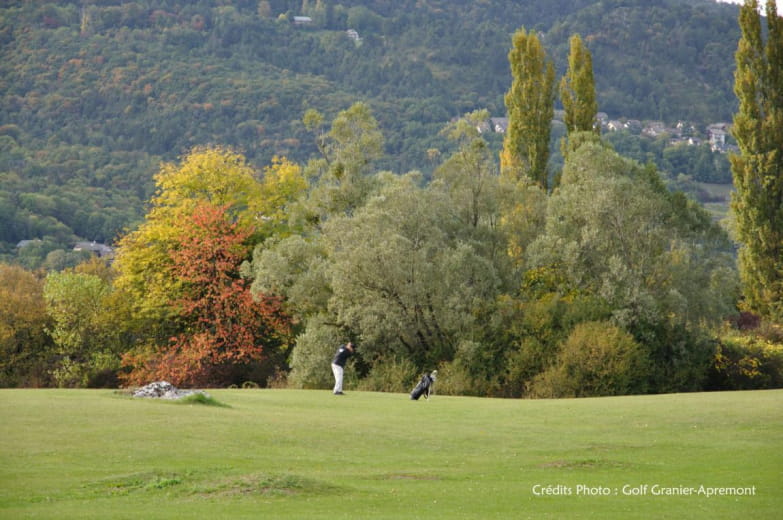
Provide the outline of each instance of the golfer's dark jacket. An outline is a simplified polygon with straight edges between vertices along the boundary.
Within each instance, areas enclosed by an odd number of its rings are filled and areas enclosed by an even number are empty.
[[[344,367],[347,360],[351,355],[352,353],[345,345],[341,345],[336,354],[332,362],[334,364]]]

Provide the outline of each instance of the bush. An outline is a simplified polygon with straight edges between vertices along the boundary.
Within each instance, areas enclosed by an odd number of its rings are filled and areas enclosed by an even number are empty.
[[[469,395],[476,396],[509,397],[502,390],[501,382],[503,370],[499,369],[494,358],[500,354],[490,345],[468,340],[459,341],[454,359],[449,362],[443,362],[439,364],[437,382],[438,393],[449,395]]]
[[[518,348],[510,349],[505,359],[504,395],[508,397],[522,397],[525,393],[527,383],[544,370],[553,356],[552,351],[556,351],[555,345],[550,345],[541,341],[537,337],[529,336],[522,339]]]
[[[484,384],[475,377],[475,373],[457,360],[450,362],[444,362],[439,365],[436,383],[434,385],[436,393],[446,395],[479,395],[483,396],[492,395],[487,389],[488,383],[484,382]]]
[[[716,350],[709,375],[707,389],[712,390],[750,390],[779,388],[783,387],[783,344],[773,342],[759,336],[731,336],[722,339]]]
[[[659,322],[636,322],[632,327],[634,336],[640,344],[644,345],[650,361],[649,385],[647,390],[656,393],[668,393],[702,391],[711,365],[716,346],[714,338],[707,335],[705,331],[694,327],[688,328],[682,325]]]
[[[577,325],[562,346],[555,362],[552,366],[534,378],[530,385],[529,394],[533,397],[577,397],[619,395],[643,392],[646,386],[645,382],[648,375],[648,356],[630,334],[609,322],[586,322]]]
[[[293,351],[291,361],[291,371],[288,378],[288,382],[291,388],[312,389],[324,389],[333,387],[333,378],[330,366],[334,354],[337,348],[344,341],[341,332],[338,328],[327,323],[325,318],[321,316],[315,316],[309,320],[305,332],[298,336]],[[345,376],[349,381],[349,374],[347,369]]]
[[[410,360],[393,358],[389,360],[383,360],[375,363],[367,376],[359,382],[358,389],[366,391],[372,391],[405,393],[410,392],[415,385],[420,375],[416,367]]]

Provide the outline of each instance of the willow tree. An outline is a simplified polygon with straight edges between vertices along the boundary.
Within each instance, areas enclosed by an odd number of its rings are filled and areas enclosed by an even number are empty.
[[[520,28],[514,35],[512,40],[513,44],[508,56],[512,74],[512,86],[504,97],[508,115],[508,126],[501,155],[501,171],[506,175],[518,178],[527,175],[543,188],[547,188],[547,164],[549,157],[549,145],[554,107],[554,88],[555,78],[554,67],[535,32],[528,33],[524,28]]]
[[[739,265],[747,308],[773,320],[783,320],[783,19],[777,15],[775,0],[767,0],[766,7],[768,33],[764,43],[758,0],[746,0],[740,10],[739,19],[741,34],[736,54],[735,91],[739,101],[739,109],[734,118],[733,134],[737,141],[740,153],[730,156],[735,190],[731,204],[736,220],[737,237],[740,242]]]
[[[600,134],[600,128],[597,122],[597,103],[591,55],[578,34],[574,34],[570,39],[570,49],[568,70],[560,83],[560,96],[565,112],[565,123],[569,139],[574,133],[586,131]],[[563,141],[564,153],[566,140]]]
[[[358,102],[340,113],[334,119],[328,132],[323,129],[324,117],[314,109],[306,111],[303,120],[306,128],[316,134],[316,144],[322,158],[310,160],[306,168],[307,175],[314,179],[314,186],[308,202],[310,214],[307,218],[310,222],[319,224],[324,222],[330,215],[349,214],[362,205],[365,198],[374,188],[374,181],[370,173],[374,162],[383,155],[384,139],[378,123],[368,105],[362,102]]]

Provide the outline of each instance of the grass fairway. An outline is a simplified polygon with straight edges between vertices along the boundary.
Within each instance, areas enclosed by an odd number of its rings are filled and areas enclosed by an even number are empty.
[[[127,518],[413,519],[634,518],[774,519],[783,511],[783,391],[687,394],[570,400],[501,400],[436,396],[429,402],[411,402],[406,395],[352,392],[341,398],[324,391],[220,390],[210,393],[227,407],[184,405],[123,397],[106,390],[1,390],[0,397],[0,518],[102,519]],[[717,490],[753,494],[706,497]],[[692,495],[667,496],[658,493],[690,491]]]

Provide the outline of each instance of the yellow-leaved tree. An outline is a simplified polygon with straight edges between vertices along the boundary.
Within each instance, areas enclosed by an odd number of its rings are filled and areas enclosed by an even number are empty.
[[[157,190],[150,202],[150,208],[142,224],[119,241],[115,266],[118,272],[114,285],[126,293],[132,301],[135,317],[146,322],[149,333],[161,341],[166,340],[176,326],[177,309],[170,303],[178,300],[182,291],[182,280],[172,272],[171,250],[175,248],[184,223],[192,216],[195,208],[204,203],[217,207],[225,207],[228,215],[241,229],[252,230],[248,251],[263,238],[284,231],[287,207],[307,186],[300,167],[283,158],[275,158],[272,164],[264,170],[263,177],[249,164],[243,155],[224,147],[199,147],[190,152],[177,164],[166,162],[155,176]]]
[[[291,216],[291,204],[298,200],[308,188],[308,183],[300,166],[283,157],[274,156],[272,160],[272,164],[264,169],[264,175],[261,183],[258,210],[259,217],[263,223],[262,231],[265,236],[274,235],[284,237],[291,234],[290,224]]]

